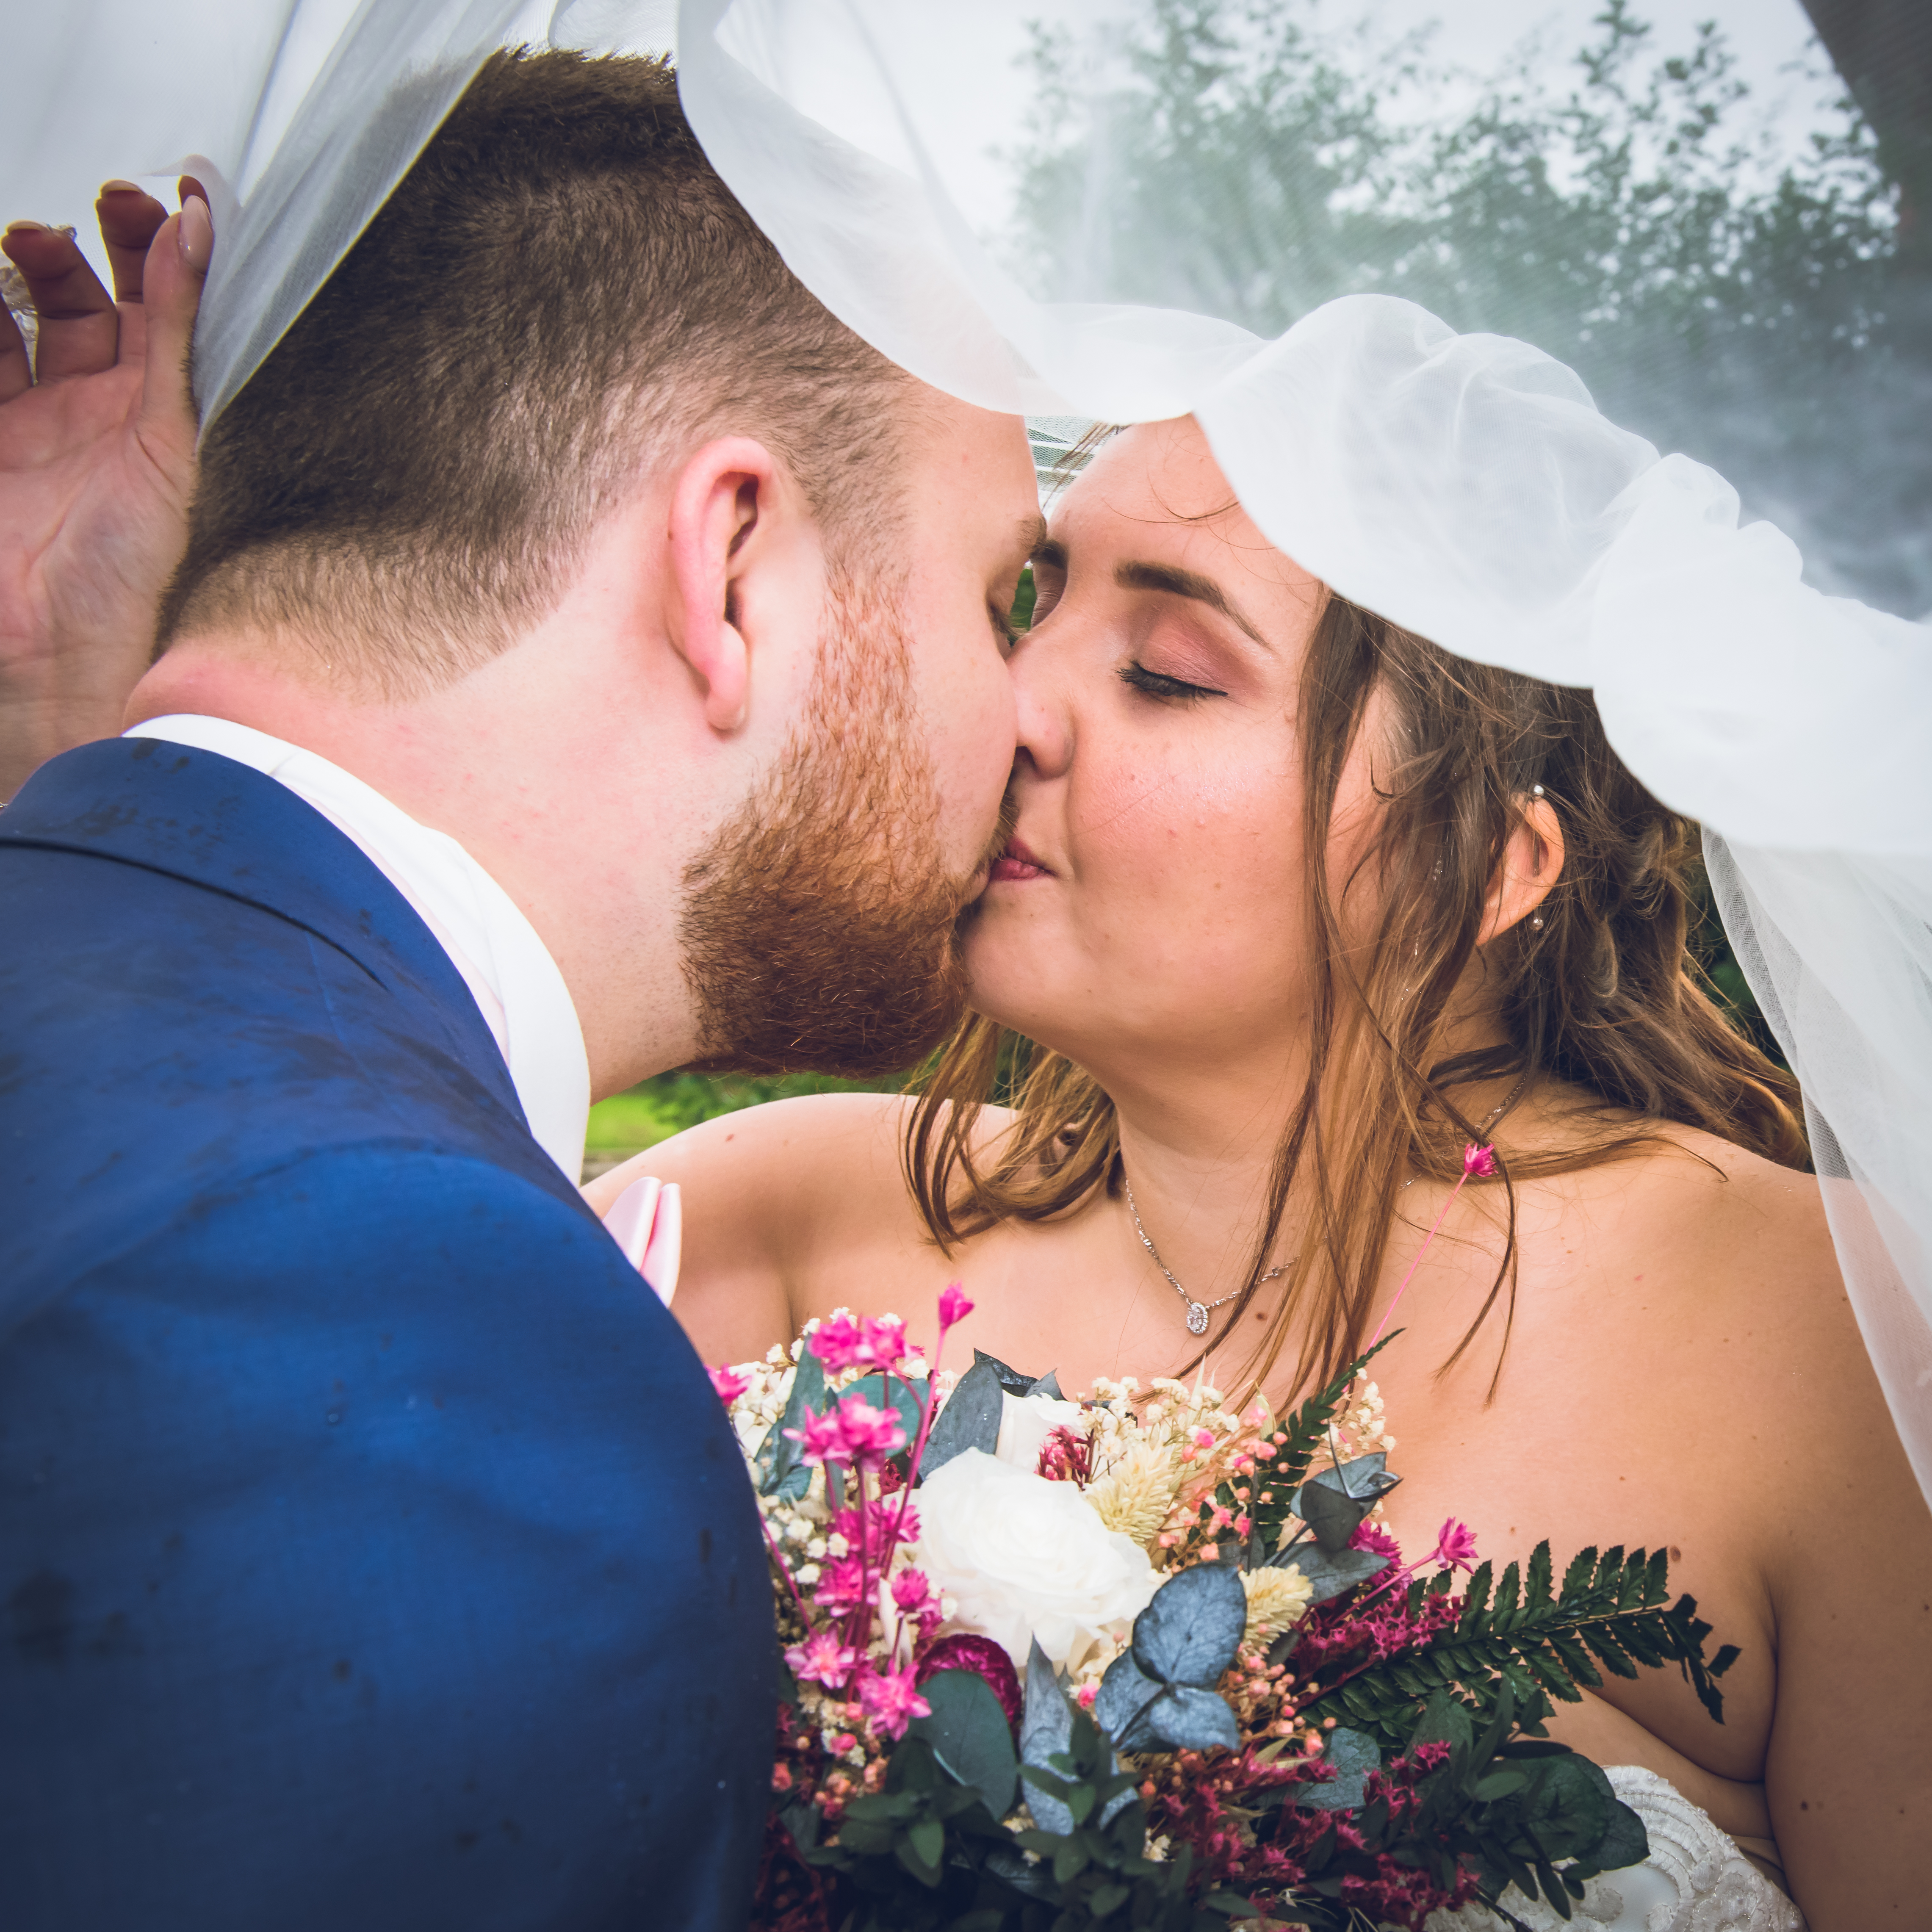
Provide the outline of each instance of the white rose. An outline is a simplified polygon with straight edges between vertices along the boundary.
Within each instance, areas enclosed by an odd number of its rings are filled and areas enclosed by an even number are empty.
[[[915,1493],[922,1535],[911,1559],[954,1605],[956,1624],[998,1641],[1023,1673],[1033,1639],[1054,1664],[1075,1668],[1097,1642],[1125,1636],[1160,1583],[1144,1552],[1128,1536],[1106,1528],[1074,1484],[1052,1481],[976,1450],[967,1450],[939,1468]]]
[[[994,1454],[1000,1460],[1036,1474],[1041,1450],[1058,1428],[1066,1427],[1082,1440],[1090,1432],[1091,1420],[1078,1403],[1036,1394],[1020,1397],[1003,1393],[1000,1426]]]

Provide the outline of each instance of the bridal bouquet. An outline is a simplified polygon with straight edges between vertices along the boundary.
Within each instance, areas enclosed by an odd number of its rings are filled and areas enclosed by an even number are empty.
[[[1205,1383],[1102,1382],[1078,1400],[982,1354],[955,1382],[914,1354],[898,1318],[837,1315],[763,1361],[711,1372],[752,1468],[770,1550],[786,1665],[755,1925],[787,1932],[1070,1932],[1086,1927],[1421,1927],[1430,1912],[1480,1900],[1516,1924],[1499,1901],[1510,1886],[1568,1916],[1587,1877],[1647,1857],[1644,1828],[1594,1765],[1540,1735],[1550,1702],[1644,1664],[1678,1661],[1715,1717],[1730,1648],[1708,1658],[1692,1599],[1667,1604],[1665,1553],[1583,1551],[1556,1582],[1546,1544],[1496,1582],[1459,1522],[1409,1562],[1377,1519],[1395,1478],[1366,1355],[1288,1418],[1232,1408]],[[971,1306],[956,1285],[940,1300],[940,1341]]]

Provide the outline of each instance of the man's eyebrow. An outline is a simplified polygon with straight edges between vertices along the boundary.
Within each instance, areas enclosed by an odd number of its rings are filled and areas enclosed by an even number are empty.
[[[1258,646],[1271,652],[1274,647],[1213,579],[1170,566],[1131,560],[1117,566],[1114,580],[1120,587],[1170,595],[1202,602],[1230,620]]]

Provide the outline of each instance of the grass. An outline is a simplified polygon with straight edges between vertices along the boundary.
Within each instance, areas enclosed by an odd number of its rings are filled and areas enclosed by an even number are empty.
[[[875,1082],[856,1082],[809,1074],[762,1078],[677,1072],[661,1076],[592,1107],[586,1144],[589,1150],[635,1150],[648,1148],[706,1119],[772,1100],[803,1094],[833,1092],[898,1090],[901,1083],[897,1078]]]

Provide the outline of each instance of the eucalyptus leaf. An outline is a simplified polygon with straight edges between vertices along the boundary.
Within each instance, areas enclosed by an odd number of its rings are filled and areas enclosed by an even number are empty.
[[[1140,1751],[1153,1748],[1156,1739],[1147,1714],[1165,1687],[1138,1669],[1131,1649],[1122,1651],[1106,1671],[1090,1714],[1118,1751]]]
[[[968,1449],[977,1448],[990,1455],[996,1450],[1003,1409],[1003,1390],[999,1371],[1003,1366],[983,1357],[963,1375],[944,1404],[928,1435],[920,1466],[920,1480],[929,1478],[938,1468]]]
[[[806,1802],[796,1802],[786,1807],[780,1814],[781,1821],[800,1852],[810,1850],[818,1842],[824,1815],[818,1806]]]
[[[1024,1394],[1061,1400],[1066,1400],[1058,1378],[1057,1370],[1049,1370],[1047,1374],[1030,1383]]]
[[[1217,1691],[1196,1685],[1174,1684],[1162,1690],[1148,1712],[1147,1723],[1160,1742],[1168,1748],[1197,1750],[1215,1748],[1238,1749],[1241,1740],[1232,1710]]]
[[[794,1499],[802,1494],[809,1481],[809,1468],[800,1462],[800,1444],[784,1432],[803,1429],[806,1412],[822,1413],[827,1402],[824,1365],[808,1346],[802,1350],[795,1371],[792,1388],[784,1412],[760,1448],[760,1491]],[[805,1471],[804,1481],[793,1486],[800,1470]],[[770,1463],[764,1462],[765,1450],[772,1451]]]
[[[1024,1375],[998,1358],[977,1348],[974,1350],[974,1370],[984,1366],[994,1371],[1002,1392],[1023,1398],[1033,1385],[1035,1378]]]
[[[1362,1732],[1341,1726],[1329,1734],[1324,1760],[1339,1774],[1334,1781],[1306,1787],[1297,1793],[1294,1802],[1306,1808],[1332,1810],[1359,1809],[1364,1802],[1366,1775],[1380,1765],[1380,1751],[1373,1740]]]
[[[1586,1856],[1588,1863],[1604,1871],[1619,1870],[1642,1864],[1648,1858],[1650,1849],[1646,1827],[1640,1814],[1622,1801],[1614,1801],[1604,1835]]]
[[[896,1410],[909,1448],[916,1439],[921,1422],[920,1402],[929,1396],[929,1384],[923,1381],[914,1381],[910,1388],[896,1376],[888,1378],[882,1374],[873,1374],[856,1381],[844,1394],[859,1396],[873,1407]]]
[[[1069,1750],[1072,1732],[1072,1711],[1050,1662],[1035,1640],[1030,1648],[1026,1676],[1020,1741],[1022,1766],[1040,1769],[1056,1776],[1049,1760]],[[1027,1780],[1027,1797],[1034,1816],[1043,1829],[1059,1835],[1070,1833],[1075,1827],[1072,1812],[1064,1802]]]
[[[1346,1550],[1357,1528],[1378,1499],[1397,1486],[1400,1479],[1387,1473],[1385,1453],[1376,1452],[1340,1466],[1325,1468],[1310,1478],[1291,1498],[1290,1508],[1307,1524],[1323,1552],[1333,1555]]]
[[[1561,1757],[1527,1761],[1532,1786],[1522,1800],[1527,1822],[1546,1858],[1559,1860],[1587,1856],[1610,1830],[1617,1799],[1604,1771],[1588,1760],[1572,1752]]]
[[[1058,1899],[1058,1888],[1053,1880],[1051,1866],[1042,1864],[1029,1864],[1017,1848],[996,1845],[986,1855],[985,1870],[1028,1897],[1047,1901]],[[1036,1801],[1034,1807],[1036,1817],[1039,1815]]]
[[[1131,1653],[1144,1673],[1163,1683],[1213,1687],[1232,1662],[1246,1628],[1248,1599],[1235,1564],[1202,1564],[1175,1574],[1161,1586],[1134,1622]]]
[[[1271,1567],[1297,1568],[1311,1586],[1311,1604],[1324,1603],[1380,1574],[1392,1561],[1388,1556],[1370,1551],[1346,1550],[1333,1555],[1318,1548],[1304,1545],[1287,1559],[1277,1558]]]
[[[910,1724],[908,1734],[924,1737],[941,1766],[956,1781],[976,1791],[993,1819],[1001,1819],[1015,1804],[1018,1766],[1010,1730],[999,1699],[984,1678],[973,1672],[950,1670],[937,1672],[920,1687],[932,1713]]]

